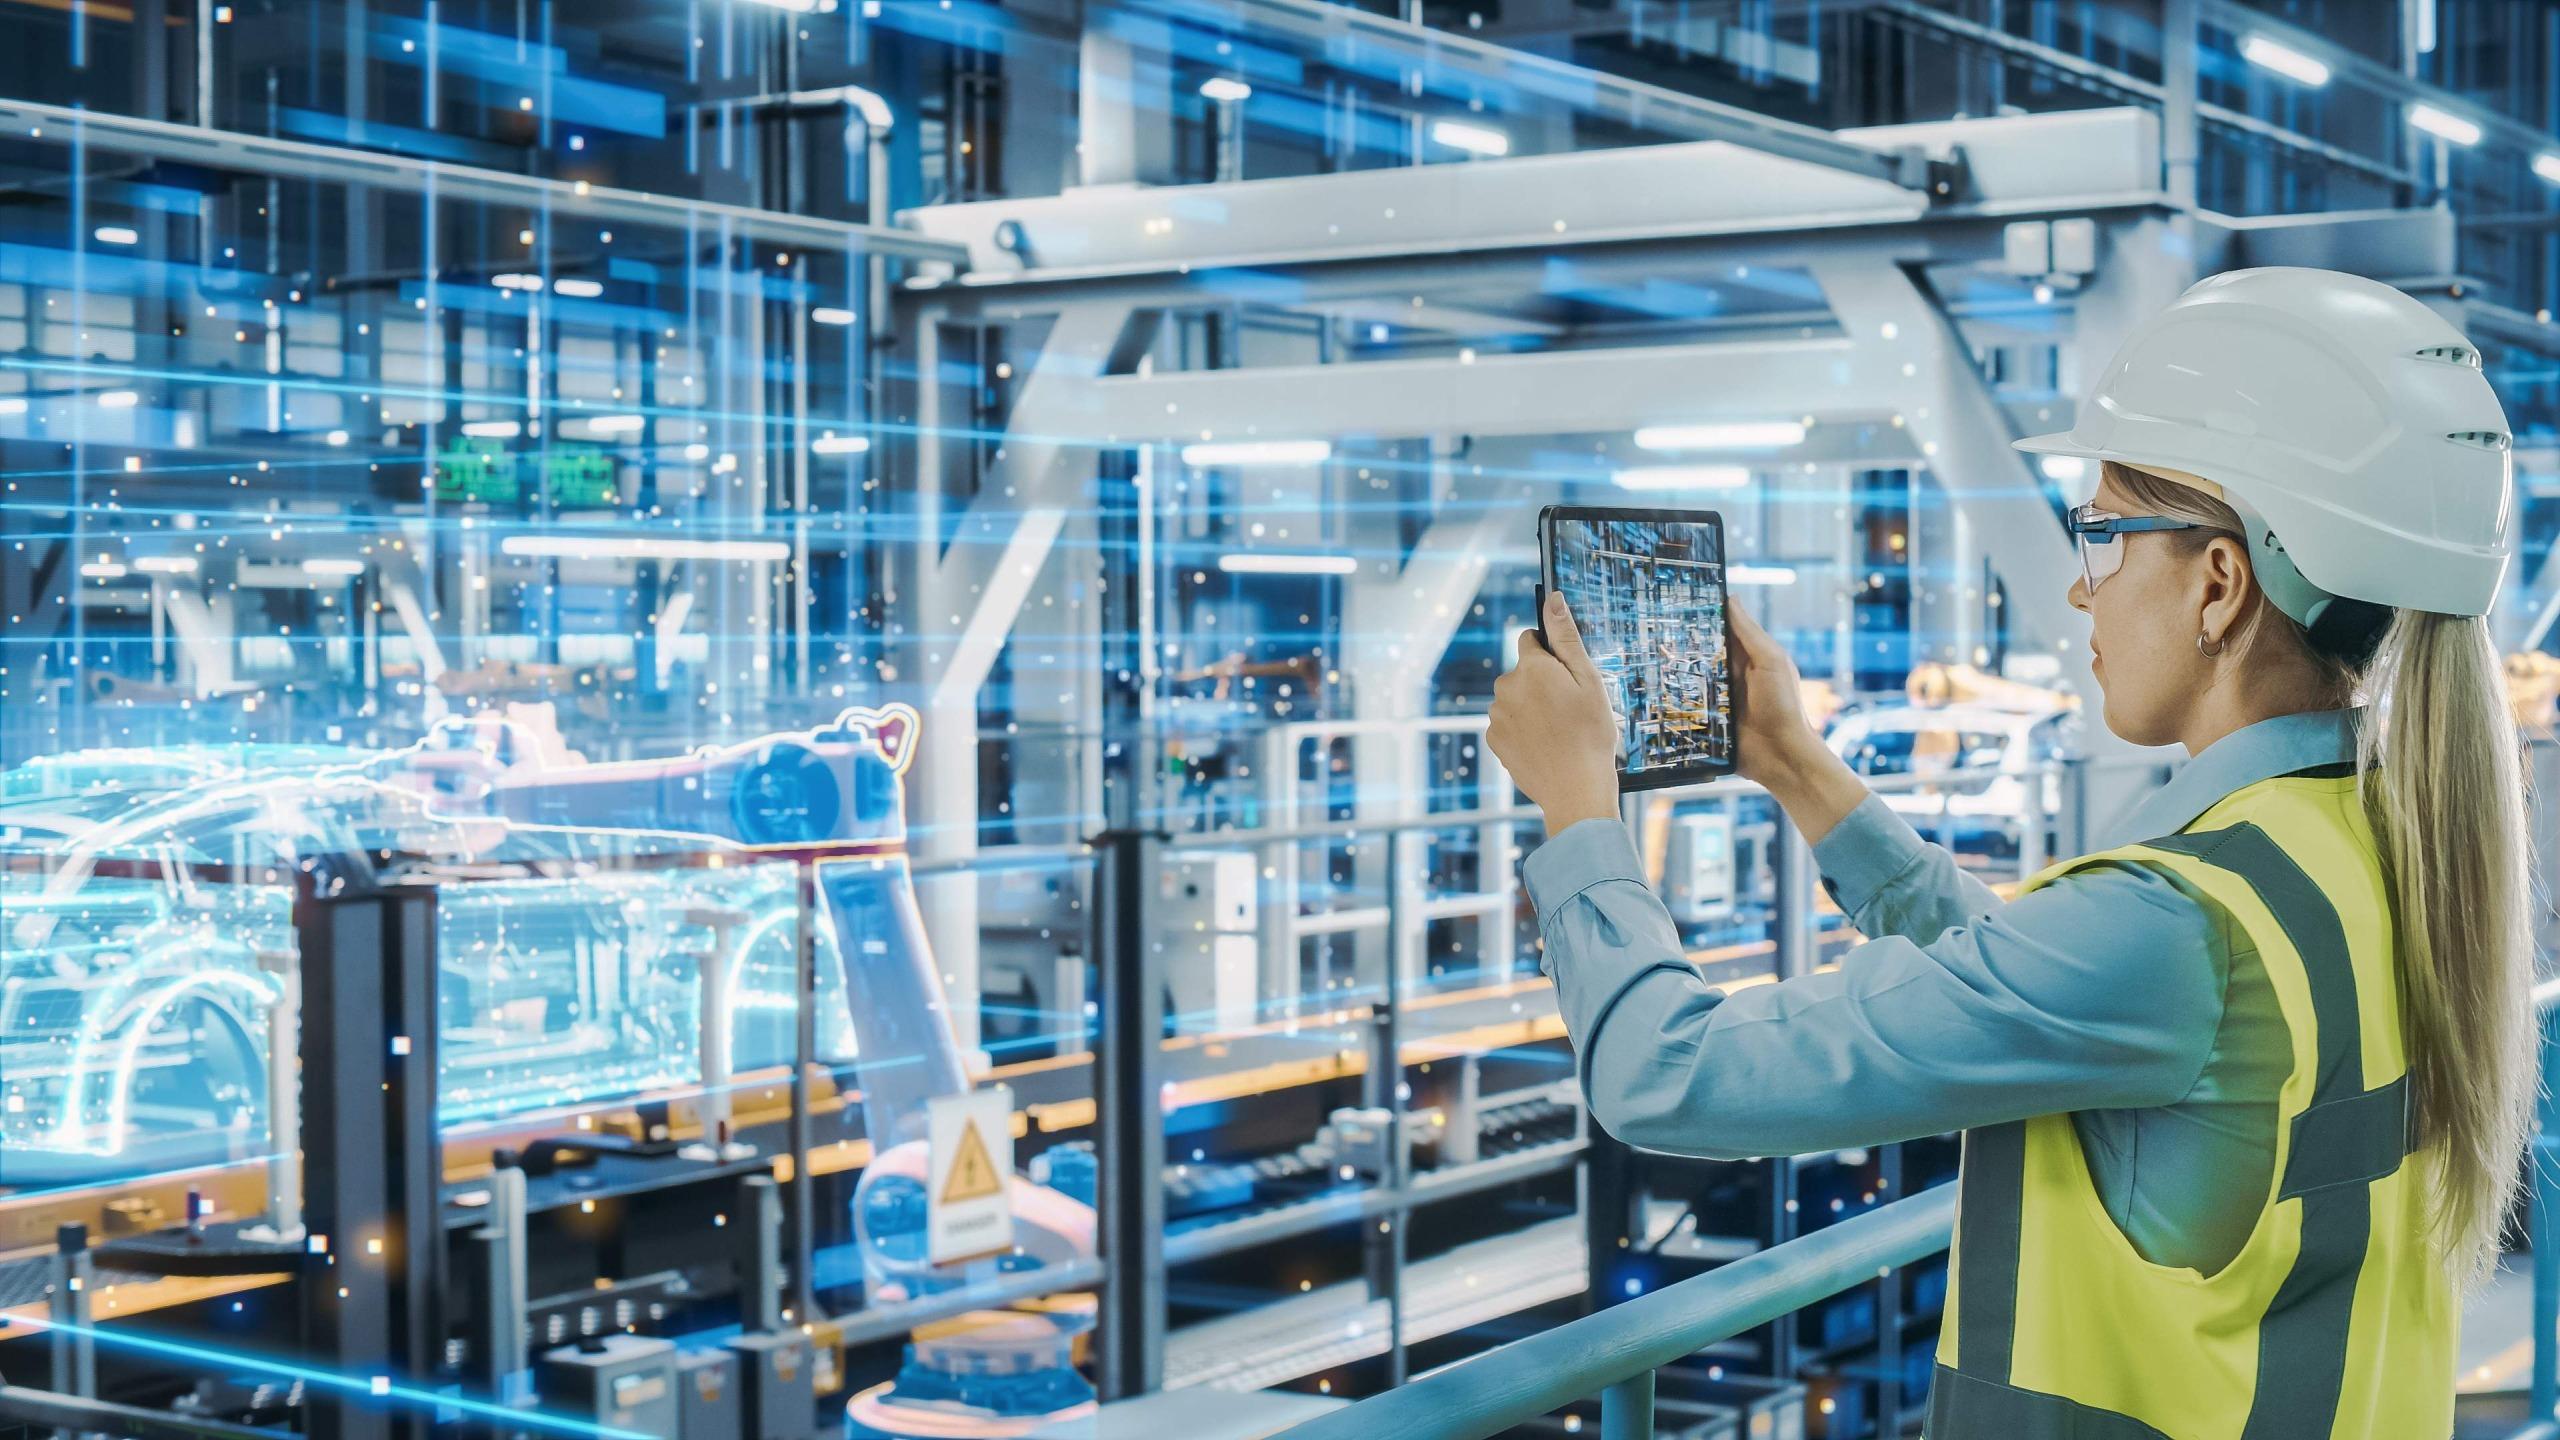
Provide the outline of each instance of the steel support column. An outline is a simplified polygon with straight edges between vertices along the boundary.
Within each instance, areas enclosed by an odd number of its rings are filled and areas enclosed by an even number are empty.
[[[1876,347],[1860,371],[1915,438],[1925,464],[1996,561],[2012,599],[2024,601],[2010,618],[2013,647],[2056,656],[2062,681],[2081,693],[2094,714],[2099,697],[2084,664],[2085,623],[2058,603],[2077,575],[2070,545],[2031,458],[2011,449],[2012,423],[1977,367],[1965,338],[1915,274],[1899,266],[1822,261],[1811,267],[1842,325],[1861,344]]]
[[[954,481],[942,457],[978,443],[975,436],[951,433],[936,391],[945,381],[931,370],[919,375],[920,458],[918,527],[904,568],[911,579],[917,625],[900,672],[924,680],[924,735],[913,780],[913,835],[918,856],[939,862],[976,854],[980,832],[977,733],[979,696],[1074,508],[1088,505],[1101,446],[1077,417],[1086,383],[1123,357],[1135,329],[1128,306],[1075,307],[1061,314],[1017,395],[1009,438],[995,452],[977,499],[946,524],[941,489]],[[976,1048],[979,1036],[978,885],[966,869],[941,872],[919,887],[919,904],[952,1000],[951,1018],[964,1051]]]
[[[375,887],[339,876],[326,864],[297,876],[294,919],[303,984],[302,1054],[308,1250],[302,1272],[305,1353],[331,1372],[424,1388],[434,1385],[443,1356],[444,1249],[438,1188],[435,890],[426,886]],[[308,1434],[315,1440],[425,1440],[435,1417],[413,1406],[391,1409],[333,1393],[311,1405]]]

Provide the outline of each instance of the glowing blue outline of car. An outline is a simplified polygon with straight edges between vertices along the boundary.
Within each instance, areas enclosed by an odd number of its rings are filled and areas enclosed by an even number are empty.
[[[728,854],[729,865],[482,880],[446,887],[438,910],[444,1123],[451,1128],[698,1084],[699,955],[731,928],[726,983],[736,1068],[788,1064],[795,1012],[797,903],[790,865],[757,865],[747,847],[688,833],[501,823],[491,846],[488,815],[441,809],[435,796],[376,777],[397,754],[307,747],[189,747],[57,756],[0,777],[0,853],[17,862],[0,874],[0,1186],[63,1185],[260,1157],[265,1144],[271,1011],[287,993],[294,943],[287,888],[201,880],[203,863],[262,864],[388,848],[435,854],[600,861],[663,852]],[[857,1049],[836,966],[822,965],[820,1058],[850,1062]],[[818,943],[834,943],[822,912]]]

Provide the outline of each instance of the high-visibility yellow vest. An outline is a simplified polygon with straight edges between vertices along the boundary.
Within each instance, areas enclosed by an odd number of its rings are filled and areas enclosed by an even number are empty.
[[[2134,861],[2169,872],[2219,903],[2255,944],[2291,1033],[2292,1067],[2281,1089],[2271,1187],[2250,1236],[2230,1264],[2212,1275],[2144,1260],[2102,1206],[2069,1114],[2050,1115],[1966,1132],[1950,1289],[1926,1431],[1931,1440],[2440,1440],[2451,1432],[2458,1305],[2449,1269],[2429,1232],[2423,1160],[2415,1159],[2390,902],[2352,775],[2279,777],[2233,792],[2178,835],[2062,863],[2025,882],[2029,891],[2085,865]]]

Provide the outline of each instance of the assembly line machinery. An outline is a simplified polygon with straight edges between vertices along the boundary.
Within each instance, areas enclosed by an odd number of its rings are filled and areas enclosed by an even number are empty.
[[[1108,1404],[1161,1404],[1189,1389],[1231,1393],[1234,1434],[1287,1419],[1291,1391],[1389,1379],[1523,1313],[1637,1291],[1873,1203],[1905,1181],[1899,1148],[1746,1167],[1645,1163],[1588,1128],[1508,877],[1520,812],[1470,780],[1444,808],[1345,820],[1322,762],[1276,770],[1274,804],[1295,823],[1243,835],[1120,833],[1085,850],[1091,949],[1163,984],[1099,983],[1091,1048],[1016,1059],[960,1052],[916,913],[899,777],[926,740],[913,712],[895,706],[662,761],[585,763],[531,712],[449,725],[401,751],[235,749],[61,756],[8,774],[0,817],[10,921],[0,1248],[14,1334],[0,1334],[0,1373],[68,1397],[338,1437],[425,1433],[399,1396],[437,1394],[502,1434],[516,1412],[686,1440],[807,1435],[842,1421],[853,1436],[1020,1436]],[[1817,962],[1846,932],[1795,922],[1736,882],[1733,818],[1765,832],[1752,866],[1804,886],[1803,857],[1760,797],[1726,792],[1636,818],[1695,915],[1765,914],[1692,957],[1719,983],[1744,984]],[[998,1082],[1011,1090],[1022,1173],[1009,1181],[1014,1244],[965,1265],[927,1262],[924,1118],[938,1100]],[[1864,1413],[1861,1388],[1749,1381],[1849,1355],[1935,1313],[1934,1280],[1885,1301],[1863,1293],[1796,1327],[1728,1347],[1696,1381],[1700,1415]],[[1296,922],[1306,966],[1243,972],[1222,950]],[[1452,951],[1520,964],[1441,965],[1436,927],[1457,920],[1489,933]],[[1310,756],[1369,737],[1316,729],[1269,742]],[[183,1352],[236,1357],[201,1378],[159,1360],[177,1336]],[[294,1371],[262,1377],[247,1355],[298,1345]],[[1266,888],[1291,854],[1324,883]],[[1270,893],[1299,896],[1294,918],[1256,913]],[[1381,903],[1337,920],[1366,882]]]
[[[1239,1253],[1485,1191],[1566,1190],[1586,1139],[1535,974],[1496,973],[1435,982],[1397,1036],[1395,979],[1345,965],[1341,982],[1170,1011],[1218,961],[1170,959],[1139,1030],[1103,1023],[1097,1053],[965,1061],[916,917],[898,777],[922,741],[912,710],[849,710],[828,725],[659,761],[585,763],[531,712],[448,725],[402,751],[227,746],[61,755],[8,774],[0,823],[10,934],[0,1036],[0,1244],[20,1326],[0,1339],[0,1374],[39,1350],[67,1358],[54,1388],[76,1400],[144,1395],[201,1418],[271,1423],[295,1413],[313,1435],[404,1434],[423,1419],[373,1397],[433,1391],[651,1434],[800,1436],[849,1399],[854,1435],[1007,1435],[1092,1406],[1080,1335],[1151,1288],[1104,1280],[1095,1225],[1132,1148],[1095,1117],[1097,1094],[1156,1093],[1153,1174],[1125,1186],[1117,1211],[1155,1210],[1152,1266],[1212,1267]],[[1013,1246],[963,1267],[923,1260],[925,1112],[984,1078],[1012,1088],[1030,1176],[1012,1179]],[[302,1383],[187,1382],[149,1359],[169,1338],[298,1345]],[[1105,874],[1149,849],[1148,875],[1227,877],[1236,909],[1233,852],[1139,836],[1097,848]],[[1532,1249],[1532,1288],[1499,1287],[1496,1312],[1581,1292],[1579,1257]],[[1174,878],[1142,900],[1151,934],[1181,937],[1201,921]],[[1172,1336],[1172,1374],[1217,1383],[1196,1357],[1230,1352],[1215,1328]],[[1478,1306],[1422,1305],[1394,1349],[1467,1326]],[[1340,1362],[1324,1345],[1294,1361],[1264,1349],[1283,1380]],[[380,1374],[398,1383],[349,1397],[317,1377]],[[1408,948],[1410,890],[1376,918]],[[1521,817],[1479,806],[1461,830],[1489,833]],[[1265,849],[1357,838],[1326,824]]]

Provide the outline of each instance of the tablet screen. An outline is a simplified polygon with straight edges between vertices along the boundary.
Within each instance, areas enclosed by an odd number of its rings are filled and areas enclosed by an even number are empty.
[[[1730,771],[1734,757],[1732,690],[1727,661],[1726,583],[1720,519],[1711,512],[1639,512],[1559,507],[1549,515],[1548,581],[1566,597],[1618,721],[1621,777],[1629,787],[1659,784]]]

